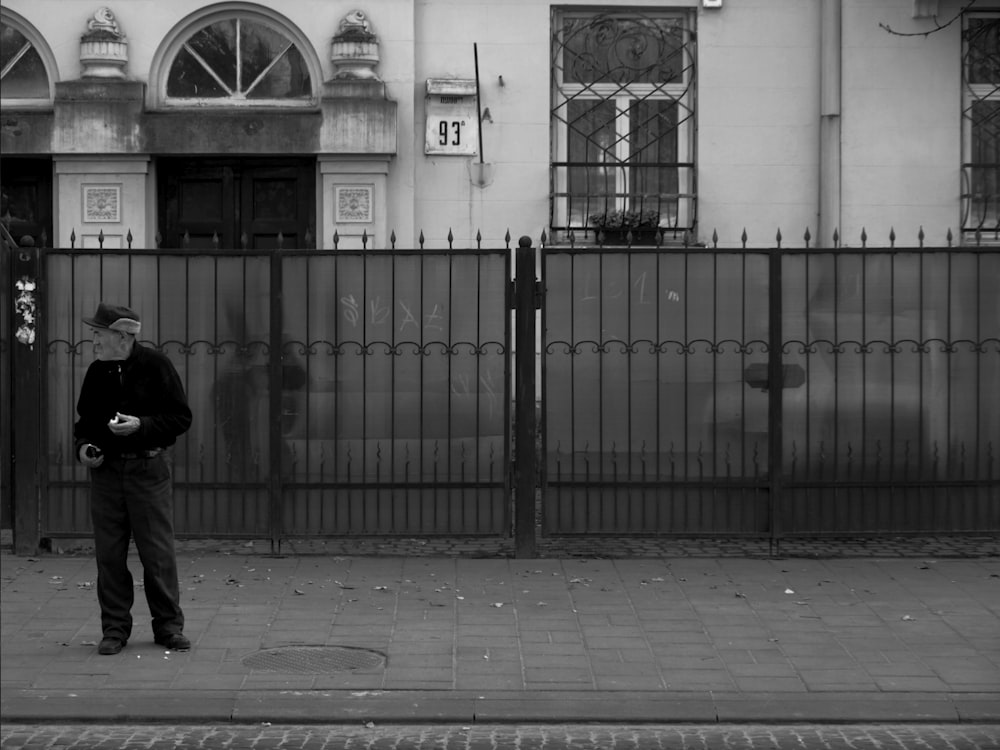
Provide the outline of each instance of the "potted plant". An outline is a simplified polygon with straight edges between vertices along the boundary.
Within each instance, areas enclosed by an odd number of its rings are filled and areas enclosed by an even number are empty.
[[[603,232],[603,244],[656,244],[659,233],[660,213],[655,210],[629,211],[622,210],[591,213],[588,217],[588,221],[598,235],[599,241]]]

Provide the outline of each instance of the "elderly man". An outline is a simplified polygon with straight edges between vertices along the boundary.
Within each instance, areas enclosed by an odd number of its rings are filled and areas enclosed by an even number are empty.
[[[98,651],[106,656],[120,652],[132,634],[133,579],[127,563],[130,539],[134,540],[143,569],[144,589],[151,616],[154,642],[171,650],[189,650],[191,642],[183,635],[184,617],[179,600],[179,586],[174,541],[170,468],[165,451],[191,426],[192,416],[178,373],[165,355],[136,342],[141,326],[139,316],[129,308],[100,302],[95,316],[83,320],[93,331],[95,360],[88,368],[80,391],[74,435],[78,460],[91,470],[91,509],[98,573],[97,588],[103,635]]]

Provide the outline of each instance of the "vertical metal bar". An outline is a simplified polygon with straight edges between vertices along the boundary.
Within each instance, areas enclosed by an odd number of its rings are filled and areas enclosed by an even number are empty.
[[[273,249],[270,252],[270,308],[269,313],[270,333],[269,385],[270,434],[269,439],[270,457],[269,485],[270,503],[269,532],[272,552],[279,551],[283,524],[282,517],[282,483],[281,479],[282,465],[282,421],[281,417],[282,395],[282,367],[284,355],[282,343],[283,313],[283,257],[280,251]]]
[[[504,395],[503,402],[503,411],[504,439],[501,459],[503,468],[503,493],[500,498],[503,505],[504,521],[509,521],[511,506],[510,500],[513,490],[513,478],[510,470],[511,432],[511,398],[512,394],[511,371],[512,332],[510,311],[511,303],[509,291],[505,291],[504,320],[504,345],[502,350]],[[505,290],[510,290],[511,266],[511,253],[505,252],[503,258],[503,281]],[[490,479],[493,480],[493,461],[491,461],[490,472]],[[502,528],[507,529],[511,527],[507,522]]]
[[[783,455],[782,409],[783,405],[782,348],[782,255],[780,249],[771,249],[769,256],[769,329],[768,360],[769,466],[770,499],[769,504],[771,542],[772,552],[780,537],[781,521],[777,511],[782,507]]]
[[[515,319],[515,383],[515,419],[514,516],[515,555],[519,558],[532,558],[537,556],[535,533],[535,496],[537,465],[535,442],[536,426],[535,382],[536,321],[535,284],[535,252],[529,236],[520,237],[516,252]]]

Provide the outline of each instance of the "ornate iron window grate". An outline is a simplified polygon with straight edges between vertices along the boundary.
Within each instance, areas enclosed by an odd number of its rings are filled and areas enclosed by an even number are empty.
[[[631,231],[634,243],[679,237],[695,227],[694,115],[695,61],[693,22],[689,14],[620,12],[601,14],[565,11],[554,16],[552,44],[552,98],[551,226],[555,240],[594,241],[600,231],[610,244]]]
[[[983,239],[1000,239],[1000,13],[975,13],[967,18],[964,35],[963,86],[963,131],[964,135],[962,175],[962,230],[968,244],[976,244]]]

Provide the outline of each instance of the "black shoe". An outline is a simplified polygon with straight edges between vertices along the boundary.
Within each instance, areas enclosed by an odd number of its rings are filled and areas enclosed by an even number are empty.
[[[112,655],[120,653],[125,645],[125,641],[116,637],[110,636],[108,637],[104,637],[98,647],[98,653],[102,655]]]
[[[174,633],[156,637],[153,641],[157,644],[173,651],[186,651],[191,648],[191,644],[188,638],[180,633]]]

